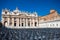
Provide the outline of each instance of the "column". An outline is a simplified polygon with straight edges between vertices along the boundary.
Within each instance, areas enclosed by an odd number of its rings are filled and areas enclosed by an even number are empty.
[[[39,19],[37,17],[37,26],[39,26]]]
[[[16,23],[18,28],[19,26],[19,19],[18,17],[16,21],[18,21]]]
[[[38,19],[36,19],[37,25],[38,27]]]
[[[39,16],[38,19],[38,26],[39,28],[39,24],[40,20],[39,22]]]
[[[33,20],[33,28],[35,26],[34,23],[34,17]]]
[[[21,17],[20,20],[20,26],[22,26],[21,23]]]
[[[25,27],[26,25],[26,17],[25,19]]]
[[[25,28],[25,18],[23,18],[23,23]]]
[[[14,18],[12,18],[12,28],[14,25]]]
[[[6,18],[9,20],[7,20],[8,24],[7,26],[9,26],[9,24],[10,18]]]
[[[30,27],[31,25],[31,17],[30,19]]]
[[[28,26],[28,21],[26,17],[26,26]]]

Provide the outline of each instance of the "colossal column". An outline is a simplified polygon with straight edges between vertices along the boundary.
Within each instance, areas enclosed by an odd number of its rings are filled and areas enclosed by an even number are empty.
[[[17,18],[17,24],[16,22],[18,28],[19,26],[19,18]]]
[[[21,25],[22,21],[21,23],[21,17],[20,20],[20,26],[23,26]]]
[[[39,26],[39,18],[37,18],[37,26]]]
[[[8,19],[7,21],[8,23],[7,22],[8,25],[6,26],[9,26],[10,18],[6,18]]]
[[[25,27],[26,25],[26,17],[25,19]]]
[[[31,21],[32,21],[30,17],[30,27],[31,25]]]
[[[14,27],[14,18],[12,18],[12,27]]]
[[[28,26],[28,21],[26,17],[26,26]]]
[[[23,26],[25,27],[25,18],[23,18],[23,23],[24,25]]]
[[[34,17],[33,20],[33,28],[35,26],[34,23]]]

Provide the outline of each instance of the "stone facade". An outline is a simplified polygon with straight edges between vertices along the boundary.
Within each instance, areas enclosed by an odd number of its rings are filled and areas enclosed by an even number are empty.
[[[19,11],[19,9],[17,7],[16,10],[11,11],[7,9],[3,9],[2,12],[2,20],[1,20],[3,25],[7,26],[5,27],[16,28],[41,28],[48,27],[48,28],[53,26],[50,25],[56,26],[54,27],[59,27],[60,26],[59,22],[60,23],[59,19],[60,21],[60,16],[57,11],[53,10],[51,10],[49,15],[43,16],[38,16],[37,12],[34,12],[32,13]]]
[[[22,12],[18,10],[18,8],[15,9],[17,10],[15,10],[12,12],[11,12],[8,10],[7,9],[3,10],[2,11],[2,21],[3,25],[8,26],[15,26],[20,27],[23,26],[21,27],[30,26],[28,27],[34,26],[38,26],[38,18],[36,17],[38,17],[36,12],[35,12],[32,14],[31,14],[27,12]]]

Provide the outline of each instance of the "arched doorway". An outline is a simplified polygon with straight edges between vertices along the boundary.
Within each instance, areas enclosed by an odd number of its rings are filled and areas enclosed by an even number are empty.
[[[8,26],[8,24],[6,20],[4,23],[4,26]]]
[[[22,25],[23,26],[24,26],[23,22]]]
[[[30,20],[28,23],[28,26],[30,26]]]
[[[35,26],[37,26],[37,22],[35,22]]]
[[[14,26],[16,26],[16,23],[14,23]]]

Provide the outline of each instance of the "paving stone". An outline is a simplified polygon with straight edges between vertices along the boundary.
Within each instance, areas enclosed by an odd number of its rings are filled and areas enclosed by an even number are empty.
[[[46,29],[42,28],[44,29],[10,29],[2,28],[2,30],[0,32],[0,39],[3,40],[60,40],[60,29],[55,28],[57,29],[52,28],[54,29],[50,29],[44,28]]]

